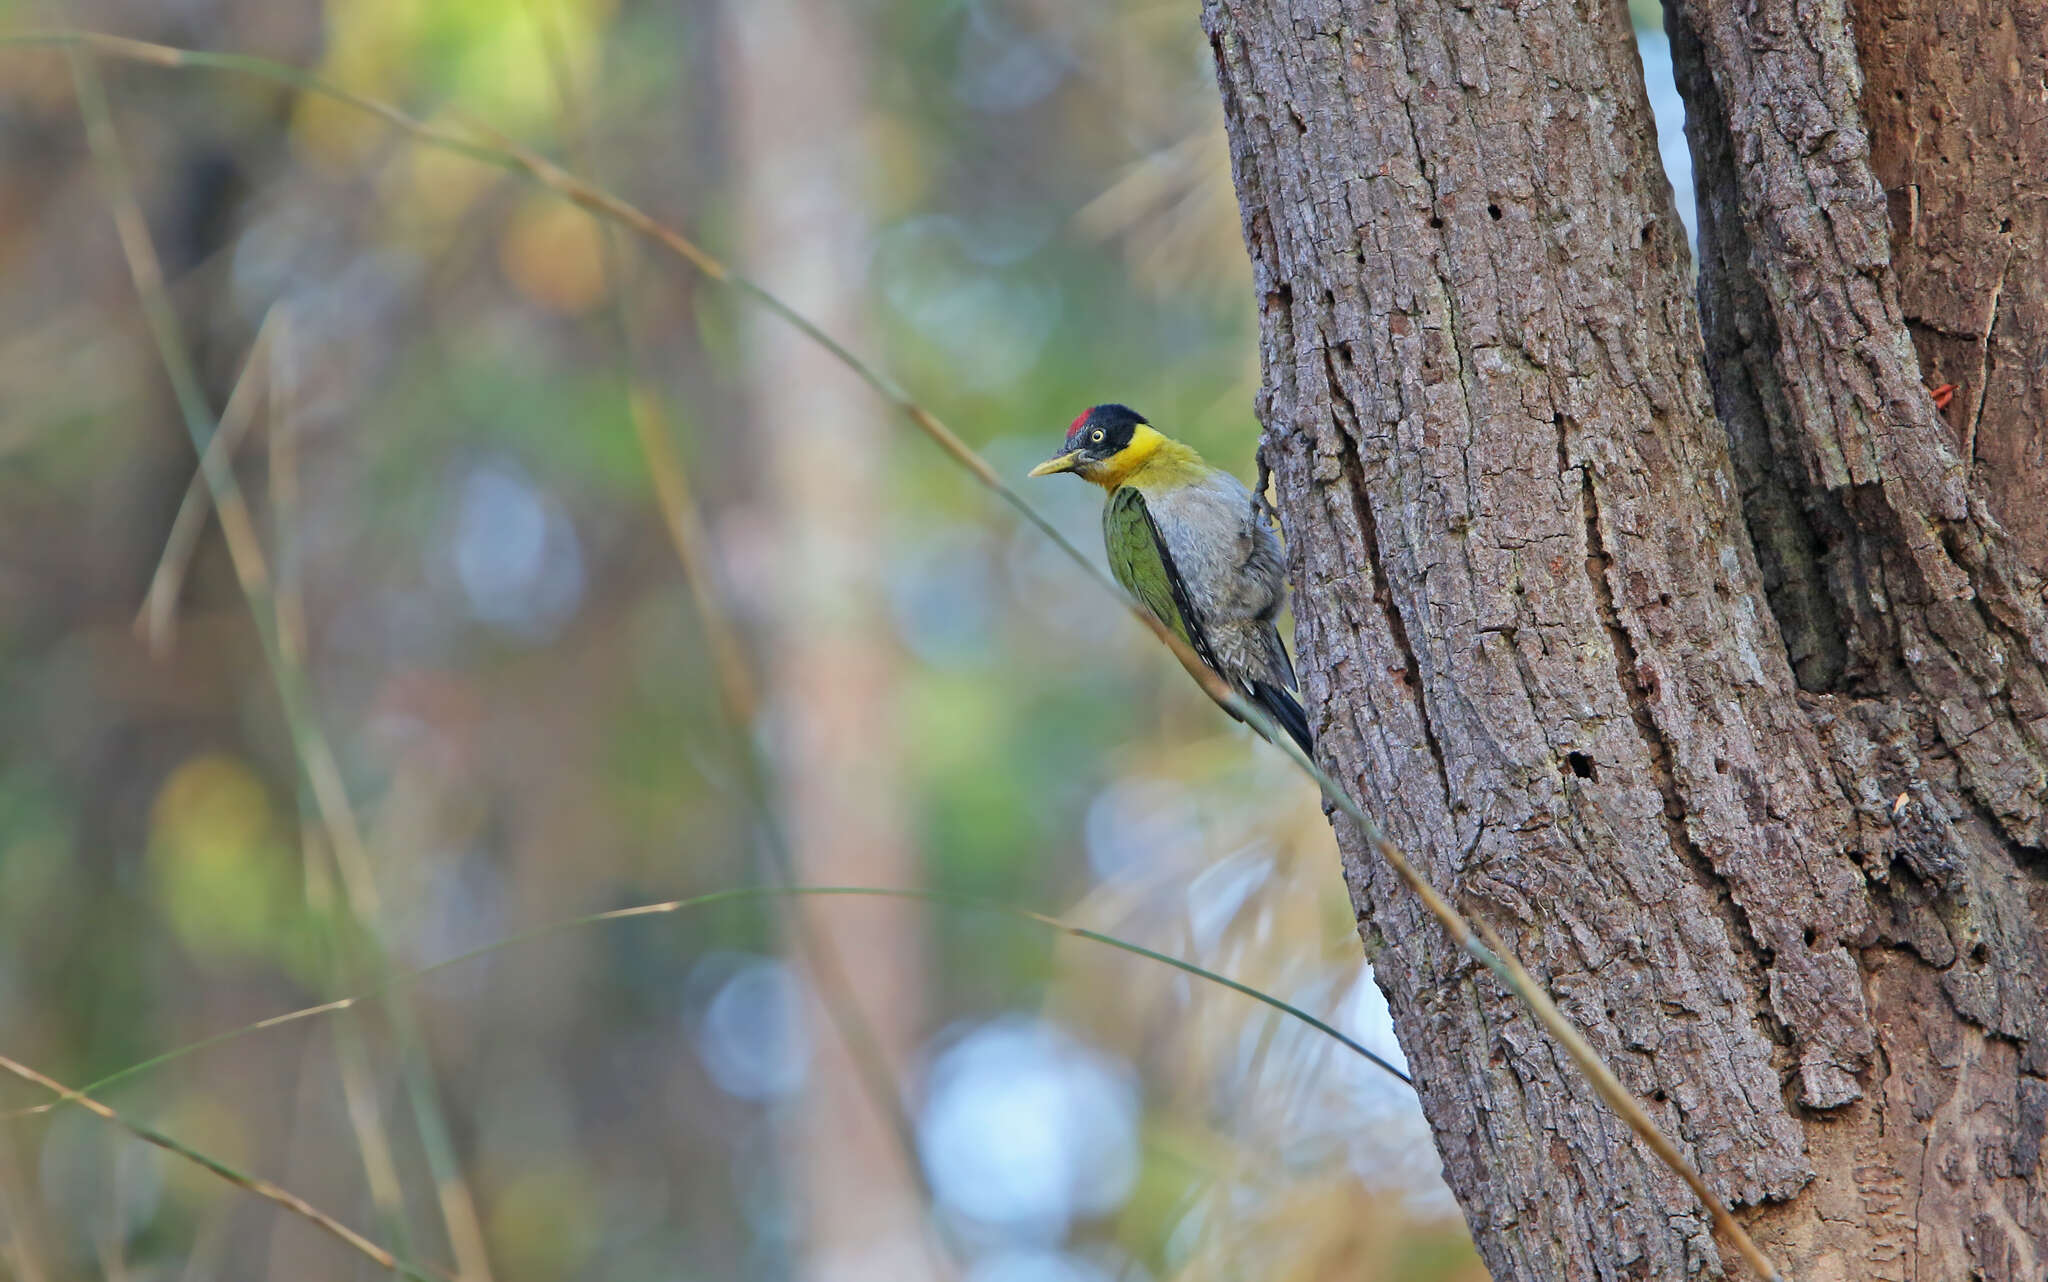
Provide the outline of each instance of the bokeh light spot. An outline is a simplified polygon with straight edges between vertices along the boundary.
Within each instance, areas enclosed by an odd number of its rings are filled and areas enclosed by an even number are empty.
[[[1127,1064],[1082,1044],[1058,1026],[1025,1017],[1005,1017],[974,1030],[946,1049],[935,1062],[921,1119],[920,1150],[936,1195],[950,1210],[1028,1242],[1058,1242],[1073,1221],[1115,1211],[1129,1193],[1137,1173],[1138,1093]]]
[[[458,484],[452,554],[456,579],[473,615],[485,623],[525,638],[541,640],[555,633],[576,610],[584,590],[584,570],[580,544],[564,511],[519,469],[496,460],[475,466]]]
[[[774,958],[754,958],[741,961],[710,999],[697,1026],[696,1046],[703,1064],[714,1082],[728,1093],[748,1100],[767,1100],[790,1095],[803,1085],[809,1066],[812,1045],[804,1021],[804,987],[789,965]],[[731,958],[725,958],[713,960],[731,965]]]

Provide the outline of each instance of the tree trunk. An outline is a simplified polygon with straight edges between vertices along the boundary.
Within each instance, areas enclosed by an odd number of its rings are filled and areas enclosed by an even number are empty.
[[[1702,261],[1697,308],[1625,10],[1618,4],[1444,6],[1415,0],[1206,0],[1262,319],[1262,417],[1289,540],[1301,665],[1322,758],[1465,909],[1495,925],[1793,1278],[2037,1279],[2048,1264],[2048,1201],[2036,1185],[2044,1123],[2048,892],[2048,619],[2040,583],[2042,364],[2041,261],[2043,136],[1976,124],[1982,156],[1940,176],[1970,233],[1924,228],[1897,268],[1859,103],[1864,81],[1841,0],[1676,7],[1669,18],[1698,173]],[[1471,964],[1341,821],[1337,834],[1367,950],[1392,1008],[1452,1185],[1496,1278],[1692,1277],[1729,1268],[1696,1204],[1607,1111],[1504,991]],[[2017,81],[1897,114],[1896,132],[2040,95],[2038,19],[1972,17],[1980,74]],[[1972,340],[1954,419],[1976,435],[1958,444],[1922,385],[1909,314]],[[1943,49],[1933,0],[1903,0],[1871,48]],[[1940,271],[1963,274],[1977,311],[1937,311]],[[1907,66],[1870,81],[1914,97]],[[1922,165],[1904,132],[1877,150]]]
[[[782,806],[798,883],[915,886],[922,881],[918,849],[908,830],[897,727],[895,639],[877,602],[884,599],[887,424],[865,388],[831,356],[777,318],[758,314],[749,340],[751,404],[776,548],[775,603],[768,657]],[[806,940],[792,936],[791,951],[805,957],[815,999],[805,1014],[817,1047],[789,1155],[791,1181],[804,1223],[791,1277],[816,1280],[869,1272],[913,1282],[932,1276],[919,1186],[885,1096],[914,1052],[923,1016],[921,922],[911,905],[876,901],[843,905],[793,904]],[[773,0],[727,0],[739,205],[748,251],[766,286],[837,335],[859,334],[866,216],[860,201],[863,50],[852,25],[837,9]],[[866,1064],[844,1033],[870,1038]],[[845,1003],[835,1019],[822,1003]]]

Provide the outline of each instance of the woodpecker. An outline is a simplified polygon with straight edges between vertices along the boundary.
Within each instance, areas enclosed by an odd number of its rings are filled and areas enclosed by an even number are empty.
[[[1285,600],[1285,570],[1279,541],[1268,523],[1254,511],[1250,492],[1234,475],[1207,464],[1195,450],[1162,434],[1125,405],[1093,406],[1071,422],[1061,452],[1031,470],[1032,478],[1071,471],[1109,493],[1102,518],[1108,562],[1116,579],[1227,682],[1268,713],[1308,754],[1314,750],[1306,716],[1295,696],[1296,676],[1274,621]]]

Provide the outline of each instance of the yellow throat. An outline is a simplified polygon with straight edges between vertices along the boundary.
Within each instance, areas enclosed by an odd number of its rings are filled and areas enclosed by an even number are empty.
[[[1084,478],[1110,492],[1125,484],[1136,484],[1142,487],[1170,487],[1197,479],[1202,473],[1204,465],[1198,453],[1190,447],[1168,438],[1149,425],[1141,423],[1134,428],[1131,442],[1115,454],[1101,461],[1083,465],[1075,470]]]

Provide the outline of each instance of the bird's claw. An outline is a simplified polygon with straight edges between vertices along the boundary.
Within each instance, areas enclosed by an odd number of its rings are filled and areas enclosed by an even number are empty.
[[[1252,511],[1258,516],[1276,527],[1280,525],[1279,514],[1268,499],[1268,490],[1273,472],[1267,456],[1267,442],[1263,434],[1255,453],[1257,471],[1256,482],[1252,492]]]

